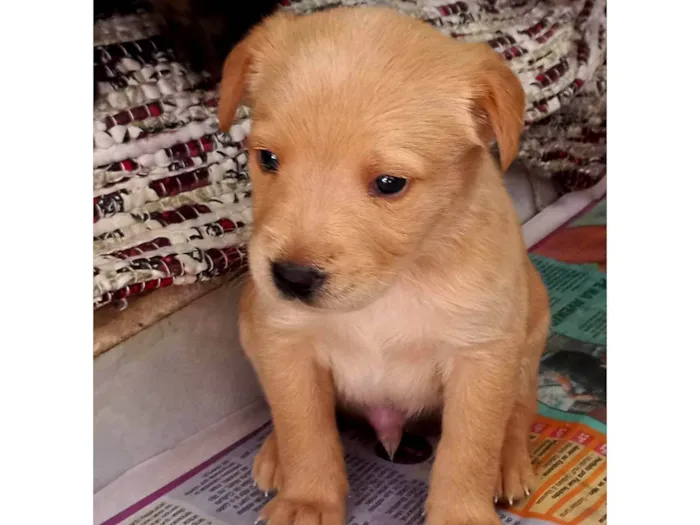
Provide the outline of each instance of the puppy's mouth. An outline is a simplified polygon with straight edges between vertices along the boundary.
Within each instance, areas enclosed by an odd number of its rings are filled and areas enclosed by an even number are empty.
[[[347,312],[361,309],[377,299],[381,287],[377,285],[364,289],[351,283],[341,286],[339,282],[331,283],[331,275],[318,266],[303,264],[287,261],[274,261],[269,264],[269,274],[277,294],[281,299],[299,304],[317,311]]]

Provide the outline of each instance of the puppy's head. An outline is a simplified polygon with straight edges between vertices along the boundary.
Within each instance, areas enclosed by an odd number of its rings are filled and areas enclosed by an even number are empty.
[[[492,138],[498,141],[502,169],[506,168],[516,155],[524,107],[524,94],[516,77],[489,46],[464,44],[444,36],[427,25],[383,8],[336,9],[298,18],[282,13],[267,19],[229,54],[222,77],[219,119],[223,130],[231,127],[238,104],[244,99],[252,109],[253,128],[249,137],[250,170],[253,186],[254,233],[250,245],[250,267],[255,281],[262,291],[322,309],[349,310],[358,308],[380,297],[400,271],[416,256],[448,210],[467,194],[482,166]]]

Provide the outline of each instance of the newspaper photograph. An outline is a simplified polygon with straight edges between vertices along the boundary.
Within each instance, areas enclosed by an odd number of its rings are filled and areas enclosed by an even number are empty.
[[[606,275],[589,267],[564,264],[543,257],[531,256],[549,290],[552,309],[551,332],[541,365],[538,389],[539,413],[531,429],[531,454],[540,483],[528,498],[511,506],[498,506],[497,511],[504,525],[536,525],[607,524],[606,353]],[[274,495],[259,492],[252,481],[251,470],[255,456],[273,427],[269,422],[253,433],[111,519],[102,525],[249,525],[255,522],[261,509]],[[392,462],[388,458],[368,426],[341,421],[340,425],[350,486],[347,513],[348,525],[416,525],[424,522],[423,508],[428,489],[429,475],[438,438],[412,431],[406,432]]]

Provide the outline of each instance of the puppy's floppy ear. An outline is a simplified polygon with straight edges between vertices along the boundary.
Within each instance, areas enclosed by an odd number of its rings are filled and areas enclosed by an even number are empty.
[[[220,91],[218,112],[219,126],[221,130],[225,132],[229,130],[234,122],[236,111],[243,98],[247,79],[252,59],[252,46],[256,33],[252,33],[236,45],[225,60],[219,89]]]
[[[247,36],[236,45],[225,60],[219,89],[220,93],[218,110],[219,126],[222,131],[228,131],[233,123],[235,118],[236,110],[243,100],[247,90],[250,86],[250,77],[257,73],[262,56],[267,56],[274,47],[275,42],[283,41],[288,23],[295,15],[283,12],[278,12],[264,20],[252,29]]]
[[[504,59],[487,44],[473,44],[471,52],[473,72],[470,76],[470,96],[479,111],[487,117],[488,121],[479,131],[483,141],[486,145],[495,137],[499,149],[501,170],[505,171],[517,156],[520,136],[523,127],[525,103],[525,95],[520,81],[508,66]]]

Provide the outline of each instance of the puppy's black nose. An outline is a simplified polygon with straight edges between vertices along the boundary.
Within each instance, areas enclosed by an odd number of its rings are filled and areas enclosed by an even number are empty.
[[[322,286],[326,278],[324,273],[314,267],[285,261],[272,262],[272,274],[275,285],[285,296],[305,300],[310,299],[315,292]]]

